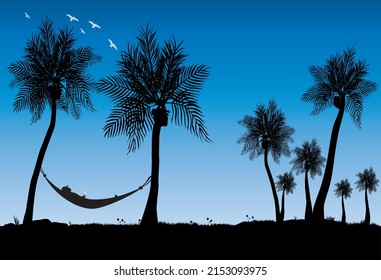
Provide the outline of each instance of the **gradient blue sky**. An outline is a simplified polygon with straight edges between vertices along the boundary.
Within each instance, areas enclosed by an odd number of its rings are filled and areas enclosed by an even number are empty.
[[[213,144],[203,143],[184,128],[171,124],[162,130],[161,145],[160,188],[158,206],[159,220],[165,222],[190,222],[206,223],[207,216],[217,223],[240,223],[249,215],[261,220],[275,220],[274,204],[262,157],[250,161],[248,156],[240,156],[242,146],[236,142],[245,130],[236,123],[246,114],[252,114],[256,105],[275,98],[287,117],[288,124],[296,128],[292,149],[315,136],[326,158],[332,125],[337,112],[333,107],[317,116],[310,116],[313,104],[301,102],[300,97],[313,83],[308,67],[312,65],[323,65],[328,57],[353,45],[358,51],[357,58],[366,60],[370,65],[368,79],[381,84],[381,2],[368,0],[358,1],[251,1],[247,0],[225,1],[196,0],[192,1],[59,1],[3,1],[0,13],[0,33],[3,39],[0,48],[0,114],[1,118],[0,173],[0,224],[13,222],[13,216],[23,219],[30,180],[37,154],[48,125],[50,115],[48,110],[39,122],[30,125],[30,112],[13,113],[13,102],[18,89],[9,88],[12,78],[6,69],[10,63],[22,59],[25,43],[47,15],[53,19],[56,29],[66,24],[74,29],[78,46],[90,45],[104,60],[88,69],[95,79],[114,74],[121,50],[126,50],[128,43],[135,43],[140,28],[149,22],[157,31],[160,42],[173,36],[178,40],[184,40],[185,51],[190,54],[187,64],[204,63],[211,67],[211,74],[200,93],[199,101]],[[136,153],[127,154],[126,137],[104,138],[102,129],[113,105],[105,95],[94,93],[93,100],[97,113],[83,111],[81,119],[76,120],[60,111],[58,115],[56,129],[49,146],[43,166],[50,179],[60,187],[69,184],[73,191],[91,198],[102,198],[124,193],[143,183],[150,174],[150,135]],[[360,222],[365,216],[364,193],[355,189],[356,173],[372,166],[381,177],[379,109],[381,98],[380,89],[365,100],[362,129],[356,128],[349,115],[345,115],[341,128],[332,183],[326,202],[325,215],[341,219],[340,199],[334,196],[334,184],[342,179],[348,178],[354,190],[351,197],[345,201],[348,222]],[[53,221],[77,223],[116,223],[118,218],[134,224],[141,218],[149,191],[149,187],[113,205],[95,210],[87,210],[71,204],[56,194],[40,176],[36,194],[34,219],[47,218]],[[299,175],[295,192],[287,197],[285,219],[304,218],[304,175]],[[370,195],[371,221],[381,225],[381,195],[379,191]],[[282,157],[279,164],[269,160],[274,177],[291,169],[290,158]],[[318,176],[310,181],[311,195],[314,202],[322,178]],[[98,23],[102,29],[91,29],[88,19]],[[118,51],[109,47],[108,37],[118,45]],[[67,13],[77,16],[80,22],[70,22]],[[80,34],[80,27],[87,31],[86,35]],[[25,18],[24,12],[28,13],[32,19]]]

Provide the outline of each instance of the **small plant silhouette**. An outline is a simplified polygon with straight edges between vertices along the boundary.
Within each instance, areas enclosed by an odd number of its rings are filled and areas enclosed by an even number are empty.
[[[117,218],[118,225],[119,224],[125,224],[125,223],[124,219]]]
[[[209,225],[214,225],[212,224],[213,220],[208,217],[206,219]]]
[[[246,218],[248,222],[253,221],[254,221],[254,216],[249,216],[247,213]]]
[[[19,217],[13,216],[14,223],[15,225],[19,225],[20,223],[19,219],[17,218]]]

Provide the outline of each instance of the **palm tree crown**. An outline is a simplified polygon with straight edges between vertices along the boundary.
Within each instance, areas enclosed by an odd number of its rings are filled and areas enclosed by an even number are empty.
[[[369,65],[363,60],[355,61],[356,51],[352,46],[342,53],[331,56],[323,67],[319,66],[310,66],[309,70],[314,80],[315,84],[304,93],[302,97],[302,101],[311,102],[314,104],[312,115],[316,115],[327,108],[333,105],[338,109],[342,106],[345,106],[345,110],[348,111],[356,126],[361,127],[361,120],[363,109],[363,100],[377,89],[377,83],[363,79],[368,73],[368,69]]]
[[[52,100],[57,101],[57,108],[71,114],[74,118],[79,119],[82,106],[91,111],[95,111],[90,98],[90,90],[94,89],[95,83],[91,77],[86,73],[87,67],[101,60],[100,56],[94,54],[93,49],[89,47],[81,47],[74,49],[75,40],[73,32],[66,27],[59,30],[58,35],[54,32],[52,19],[46,18],[39,28],[40,33],[37,35],[32,35],[32,39],[28,40],[25,50],[24,60],[18,61],[11,64],[8,68],[14,79],[11,83],[11,87],[20,87],[20,90],[16,97],[14,104],[14,110],[17,112],[28,108],[32,115],[32,123],[38,121],[41,117],[45,108],[51,104]]]
[[[295,154],[295,158],[289,163],[293,164],[293,170],[295,170],[297,175],[308,171],[312,179],[316,175],[322,176],[322,169],[320,169],[324,166],[325,158],[321,154],[321,150],[315,138],[311,142],[307,141],[303,143],[302,147],[296,147],[293,151]]]
[[[279,163],[280,155],[284,155],[288,157],[291,155],[291,151],[287,142],[293,142],[292,136],[295,131],[294,128],[286,124],[286,118],[283,112],[279,110],[275,99],[270,99],[267,109],[263,104],[258,104],[254,112],[254,116],[245,115],[243,119],[237,122],[247,128],[247,131],[239,138],[238,143],[243,143],[243,147],[241,155],[248,153],[251,160],[265,153],[266,150],[270,152],[275,162]]]
[[[294,177],[291,171],[290,172],[286,172],[282,175],[279,175],[277,176],[278,180],[276,183],[276,187],[278,191],[285,191],[286,194],[293,193],[293,191],[295,188],[296,184],[294,180]]]
[[[372,167],[368,168],[370,169],[364,169],[364,171],[357,174],[355,175],[359,178],[356,182],[357,187],[359,191],[363,191],[364,190],[370,192],[368,193],[376,192],[379,181],[376,176],[376,174]]]
[[[350,183],[348,180],[349,179],[345,179],[335,184],[336,188],[334,191],[334,192],[337,197],[350,198],[353,189],[351,188]]]
[[[154,121],[154,113],[161,111],[168,115],[165,105],[170,104],[172,111],[172,120],[178,125],[183,125],[203,141],[211,142],[203,121],[203,115],[197,101],[197,95],[209,74],[209,69],[205,64],[186,66],[182,65],[187,57],[182,46],[182,42],[178,43],[175,39],[165,42],[164,47],[160,47],[156,39],[156,32],[148,26],[140,31],[137,46],[129,46],[127,51],[122,51],[121,58],[117,63],[119,67],[118,74],[100,79],[98,85],[100,90],[105,92],[116,105],[107,120],[104,130],[106,136],[111,137],[124,134],[128,137],[128,152],[135,152],[143,141],[148,132],[152,130]],[[166,126],[166,121],[162,124]]]

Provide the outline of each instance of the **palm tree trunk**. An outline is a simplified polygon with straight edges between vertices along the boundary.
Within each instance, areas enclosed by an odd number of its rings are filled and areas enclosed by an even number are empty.
[[[368,191],[366,187],[365,189],[365,201],[366,211],[364,223],[368,225],[370,224],[370,211],[368,199]]]
[[[280,220],[283,221],[284,221],[285,211],[285,189],[283,189],[282,196],[281,209],[280,216]]]
[[[52,99],[51,116],[50,123],[45,136],[43,142],[39,151],[35,166],[30,183],[27,201],[26,209],[23,220],[23,224],[27,224],[32,222],[33,220],[34,205],[36,189],[39,175],[46,152],[53,133],[55,128],[56,120],[56,101]]]
[[[264,158],[264,162],[267,174],[269,179],[275,205],[275,207],[276,221],[279,222],[281,221],[280,213],[279,204],[278,198],[276,190],[275,185],[268,162],[268,152],[269,151],[265,150]]]
[[[329,147],[325,170],[320,188],[314,205],[313,212],[313,220],[317,222],[324,220],[324,206],[325,202],[329,189],[333,173],[335,155],[337,143],[339,132],[343,117],[344,113],[345,103],[344,98],[341,99],[343,103],[339,110],[338,114],[334,123],[332,130]]]
[[[342,196],[342,221],[341,219],[342,223],[346,223],[346,215],[344,203],[344,196]]]
[[[152,135],[152,153],[151,158],[152,156],[151,169],[151,184],[149,194],[143,216],[142,215],[141,226],[153,226],[158,224],[157,207],[158,196],[159,186],[159,152],[160,136],[161,126],[156,120],[154,123]]]
[[[310,195],[309,183],[308,178],[308,170],[305,170],[305,194],[306,200],[305,217],[305,221],[311,221],[312,217],[312,205]]]

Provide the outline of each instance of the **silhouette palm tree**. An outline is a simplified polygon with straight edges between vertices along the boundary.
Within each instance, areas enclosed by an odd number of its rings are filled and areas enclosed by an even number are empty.
[[[253,116],[246,115],[237,123],[243,126],[248,130],[239,138],[238,143],[243,143],[243,148],[240,155],[249,153],[249,159],[251,160],[263,154],[265,167],[269,179],[275,205],[276,221],[281,221],[281,216],[278,198],[274,181],[268,162],[268,154],[271,153],[273,159],[277,164],[282,154],[288,157],[292,154],[287,142],[293,142],[292,134],[295,132],[295,129],[286,124],[286,118],[283,112],[279,109],[275,99],[270,99],[267,107],[261,104],[257,105]]]
[[[356,50],[351,46],[341,54],[332,55],[323,67],[319,66],[310,66],[309,70],[314,80],[315,84],[306,91],[302,96],[302,101],[313,103],[314,107],[311,114],[316,115],[333,105],[339,110],[332,129],[326,165],[321,185],[313,209],[313,219],[317,221],[324,221],[324,205],[329,190],[333,172],[336,147],[340,128],[345,111],[348,111],[356,126],[361,127],[361,119],[363,108],[363,100],[376,90],[377,84],[371,81],[363,79],[368,73],[368,64],[363,60],[355,61]]]
[[[209,74],[209,68],[203,64],[199,65],[184,66],[183,64],[187,56],[184,52],[182,45],[174,39],[165,42],[164,46],[160,47],[156,39],[156,31],[147,25],[145,29],[141,28],[137,46],[129,46],[127,51],[122,51],[121,59],[118,63],[119,69],[118,74],[101,79],[98,83],[98,88],[106,93],[115,104],[114,108],[108,118],[104,129],[106,137],[111,137],[124,134],[128,137],[128,152],[135,152],[143,141],[149,131],[152,130],[152,152],[151,175],[151,185],[147,202],[140,225],[158,225],[157,208],[157,203],[159,187],[159,143],[161,127],[167,125],[169,112],[165,107],[170,104],[172,111],[172,120],[178,125],[183,125],[199,138],[207,142],[211,142],[203,121],[203,116],[197,101],[197,94],[201,89],[202,84],[207,78]]]
[[[368,225],[370,224],[370,211],[368,199],[368,192],[370,194],[377,191],[377,188],[379,181],[376,177],[376,174],[372,167],[368,168],[370,169],[364,169],[364,171],[357,174],[356,175],[359,179],[355,182],[359,191],[365,191],[365,201],[366,211],[364,223]]]
[[[295,158],[290,162],[293,166],[292,170],[296,170],[296,176],[304,172],[305,174],[305,194],[306,198],[305,217],[305,221],[310,221],[312,217],[312,205],[310,195],[310,191],[308,177],[309,174],[313,180],[316,174],[320,176],[322,175],[321,167],[324,166],[325,158],[321,156],[321,150],[315,138],[311,142],[305,140],[302,147],[296,147],[293,151],[295,154]]]
[[[90,98],[90,91],[95,86],[95,82],[91,78],[86,72],[87,67],[101,60],[101,58],[93,53],[92,47],[82,47],[75,49],[74,45],[76,41],[72,31],[67,28],[61,28],[57,34],[54,32],[52,19],[47,18],[42,21],[40,26],[38,35],[32,35],[31,39],[27,41],[27,45],[25,51],[24,59],[11,64],[8,68],[9,72],[15,77],[11,83],[11,87],[20,87],[20,90],[15,99],[14,106],[14,111],[18,112],[22,110],[29,109],[32,115],[31,122],[37,122],[41,117],[46,107],[50,107],[51,111],[50,123],[38,154],[33,173],[31,178],[27,202],[23,223],[30,223],[33,219],[34,202],[37,183],[41,166],[55,127],[56,121],[56,110],[60,109],[78,119],[81,113],[81,106],[91,111],[95,111]]]
[[[285,192],[288,196],[289,193],[293,193],[293,191],[295,188],[296,184],[294,180],[294,177],[291,171],[290,172],[286,172],[282,175],[277,175],[278,180],[276,183],[276,187],[278,191],[282,191],[282,200],[280,216],[281,216],[281,221],[285,220],[284,219],[285,211]]]
[[[344,202],[344,199],[349,198],[351,197],[352,189],[348,180],[349,179],[344,179],[346,180],[341,180],[341,181],[335,184],[336,185],[336,189],[334,190],[335,194],[337,197],[341,197],[342,211],[342,223],[346,223],[346,214]]]

